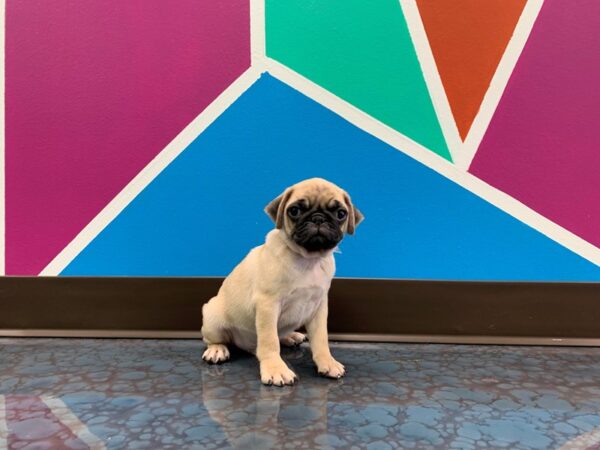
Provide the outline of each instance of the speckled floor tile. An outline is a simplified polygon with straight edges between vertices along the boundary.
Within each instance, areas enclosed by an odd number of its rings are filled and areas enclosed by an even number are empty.
[[[0,339],[0,448],[24,450],[68,449],[325,449],[557,449],[600,449],[600,348],[572,348],[377,344],[333,343],[333,355],[347,366],[348,376],[337,381],[316,377],[307,346],[284,351],[284,357],[301,378],[297,386],[282,388],[261,386],[254,357],[239,352],[225,365],[209,366],[201,361],[203,345],[200,341],[146,340]]]

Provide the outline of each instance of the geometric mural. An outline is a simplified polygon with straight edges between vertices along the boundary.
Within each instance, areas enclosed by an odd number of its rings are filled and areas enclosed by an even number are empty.
[[[328,178],[349,190],[366,217],[357,236],[344,240],[338,260],[338,277],[513,280],[600,280],[599,135],[600,94],[595,86],[600,75],[597,1],[582,0],[565,9],[559,0],[531,0],[434,2],[427,0],[364,2],[356,0],[266,2],[241,0],[168,2],[160,0],[122,2],[90,0],[85,8],[66,0],[25,2],[6,1],[5,133],[5,238],[2,253],[8,275],[226,275],[251,246],[260,244],[271,225],[261,209],[284,187],[310,175]],[[470,168],[463,159],[475,155]],[[446,134],[457,129],[456,140]],[[176,139],[183,129],[187,139]]]
[[[350,236],[341,245],[342,254],[337,255],[337,275],[347,277],[542,280],[600,280],[600,268],[568,250],[468,191],[363,131],[269,75],[264,75],[252,86],[161,173],[63,271],[63,275],[166,276],[226,276],[250,248],[260,244],[272,225],[262,208],[290,182],[313,176],[325,177],[347,188],[366,217],[355,237]]]

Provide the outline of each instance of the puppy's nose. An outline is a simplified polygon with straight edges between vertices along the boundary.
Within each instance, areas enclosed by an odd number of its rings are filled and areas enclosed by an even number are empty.
[[[312,215],[311,220],[314,224],[319,225],[325,222],[326,219],[324,214],[320,213],[316,213]]]

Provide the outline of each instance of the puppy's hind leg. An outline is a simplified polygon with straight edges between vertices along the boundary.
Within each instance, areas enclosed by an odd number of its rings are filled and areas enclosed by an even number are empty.
[[[202,358],[206,362],[214,364],[225,362],[230,358],[229,350],[225,344],[228,343],[228,334],[224,328],[224,324],[223,315],[220,310],[219,305],[219,300],[216,296],[203,306],[202,310],[203,316],[202,337],[207,346]]]
[[[302,343],[306,341],[306,337],[303,333],[297,332],[292,332],[280,339],[281,345],[288,347],[291,347],[298,346]]]

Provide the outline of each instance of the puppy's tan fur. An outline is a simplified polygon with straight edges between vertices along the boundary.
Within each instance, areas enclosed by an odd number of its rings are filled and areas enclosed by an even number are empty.
[[[335,204],[343,205],[349,214],[342,226],[344,233],[352,234],[364,216],[353,205],[348,194],[334,184],[322,179],[313,178],[290,187],[267,206],[266,211],[275,222],[276,228],[267,235],[265,244],[253,249],[225,280],[216,297],[212,298],[203,308],[203,338],[207,346],[202,359],[213,363],[222,362],[230,358],[226,344],[232,343],[245,350],[256,354],[260,364],[260,376],[263,383],[276,385],[293,384],[297,377],[280,357],[280,342],[290,345],[304,341],[304,336],[294,331],[302,326],[306,327],[310,346],[318,372],[332,378],[341,378],[345,373],[344,366],[335,360],[330,353],[328,342],[327,321],[328,306],[327,295],[335,269],[333,250],[309,252],[295,243],[291,238],[294,224],[286,213],[286,206],[303,199],[311,205],[319,204],[325,208]]]

